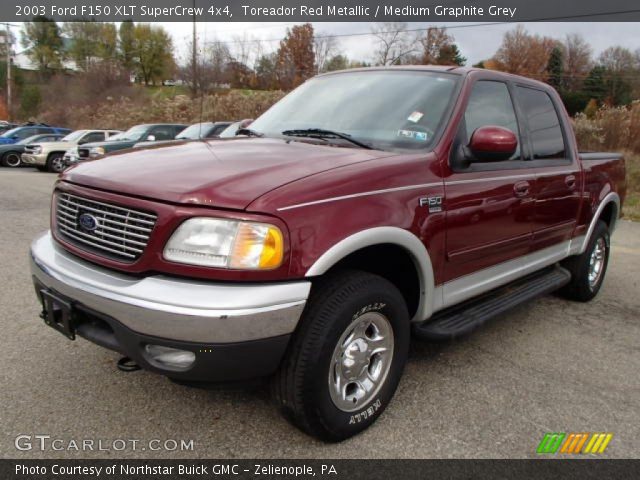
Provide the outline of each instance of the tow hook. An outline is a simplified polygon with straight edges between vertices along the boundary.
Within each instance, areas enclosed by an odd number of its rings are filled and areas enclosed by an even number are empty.
[[[117,367],[120,371],[125,372],[133,372],[141,369],[141,367],[130,358],[125,356],[119,359],[117,363]]]

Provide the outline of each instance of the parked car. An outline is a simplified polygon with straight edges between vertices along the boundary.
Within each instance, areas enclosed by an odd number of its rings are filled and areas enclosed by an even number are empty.
[[[230,125],[219,134],[219,138],[223,139],[236,137],[239,131],[243,129],[248,127],[253,121],[253,119],[245,119],[235,122]]]
[[[5,132],[18,126],[17,124],[11,123],[7,121],[0,121],[0,134],[4,133]]]
[[[72,131],[66,128],[53,127],[42,124],[32,125],[20,126],[7,131],[0,136],[0,145],[5,144],[12,144],[38,134],[59,134],[66,135]]]
[[[392,399],[407,359],[410,335],[435,340],[452,339],[469,332],[515,305],[555,290],[572,299],[585,302],[595,297],[604,282],[611,240],[626,194],[625,161],[616,153],[579,153],[569,118],[557,93],[546,83],[494,71],[453,67],[408,67],[357,69],[321,75],[302,84],[251,124],[251,135],[231,141],[185,143],[160,149],[123,152],[65,171],[54,189],[51,231],[36,239],[31,248],[31,267],[45,322],[72,340],[76,335],[130,357],[138,366],[183,381],[224,381],[271,377],[276,405],[301,429],[323,440],[338,441],[359,433],[378,419]],[[469,223],[473,207],[482,215]]]
[[[0,163],[5,167],[15,168],[22,165],[21,157],[26,145],[37,142],[54,142],[60,140],[64,136],[61,134],[39,134],[19,141],[19,143],[0,145]]]
[[[47,171],[59,173],[65,168],[63,157],[66,151],[75,146],[90,143],[107,140],[111,137],[122,132],[118,130],[77,130],[64,137],[61,141],[55,142],[33,142],[25,146],[22,156],[22,162],[27,165],[34,166],[41,171]]]
[[[172,140],[182,131],[188,126],[181,124],[143,124],[134,126],[125,132],[111,138],[107,141],[90,143],[78,147],[78,156],[75,160],[71,154],[69,156],[69,163],[72,164],[82,161],[99,157],[108,153],[133,147],[137,143],[144,141],[153,142],[167,140]]]
[[[168,144],[177,141],[195,140],[217,138],[223,130],[224,130],[233,122],[203,122],[194,124],[184,129],[176,136],[174,140],[151,141],[143,141],[136,144],[135,147],[142,147],[159,144]]]

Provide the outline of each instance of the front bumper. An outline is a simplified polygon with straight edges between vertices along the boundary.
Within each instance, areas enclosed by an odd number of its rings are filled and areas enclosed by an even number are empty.
[[[30,154],[22,153],[21,157],[23,164],[45,166],[47,158],[45,154]]]
[[[31,251],[31,270],[38,297],[42,289],[53,291],[71,300],[77,309],[77,334],[91,341],[129,356],[144,368],[187,380],[210,381],[244,379],[268,375],[275,371],[287,346],[289,337],[296,327],[310,290],[310,281],[278,283],[246,284],[217,283],[175,278],[159,275],[141,278],[114,272],[84,261],[61,249],[48,232],[32,242]],[[197,359],[188,371],[174,371],[154,365],[145,355],[144,348],[148,343],[193,351]]]

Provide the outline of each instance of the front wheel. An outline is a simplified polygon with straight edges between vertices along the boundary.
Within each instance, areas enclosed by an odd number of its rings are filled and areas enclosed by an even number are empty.
[[[1,161],[1,164],[6,167],[12,168],[16,168],[22,165],[21,157],[20,153],[13,151],[4,154]]]
[[[361,432],[377,420],[389,403],[395,392],[407,359],[410,329],[407,307],[401,294],[395,286],[382,277],[364,272],[350,271],[334,274],[315,283],[309,301],[282,365],[273,382],[274,400],[292,422],[307,433],[326,441],[340,441]]]
[[[49,157],[47,161],[47,170],[56,173],[60,173],[65,170],[65,165],[63,159],[63,154],[59,153],[52,153]]]
[[[579,301],[586,302],[592,299],[598,294],[603,282],[608,264],[610,249],[610,238],[608,226],[604,221],[599,220],[594,229],[586,249],[581,255],[572,257],[563,262],[563,266],[569,270],[572,276],[571,282],[562,289],[560,293],[567,298]]]

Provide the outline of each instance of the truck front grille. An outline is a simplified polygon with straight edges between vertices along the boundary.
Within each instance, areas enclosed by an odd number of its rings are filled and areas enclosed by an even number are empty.
[[[88,199],[65,193],[57,192],[55,204],[57,232],[70,243],[106,257],[133,262],[141,256],[148,243],[149,237],[157,219],[157,215]]]

